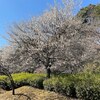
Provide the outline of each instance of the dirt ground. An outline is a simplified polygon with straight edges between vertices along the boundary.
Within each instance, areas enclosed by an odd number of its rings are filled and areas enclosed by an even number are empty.
[[[54,92],[47,91],[38,89],[28,86],[24,86],[22,87],[21,87],[15,90],[15,93],[17,94],[13,95],[12,96],[12,91],[5,91],[1,89],[0,90],[0,100],[75,100],[77,99],[67,98],[66,97],[61,95]]]

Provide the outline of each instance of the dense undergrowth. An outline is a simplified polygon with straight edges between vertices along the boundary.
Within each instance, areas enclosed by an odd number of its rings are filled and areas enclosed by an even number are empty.
[[[38,88],[47,90],[57,92],[67,96],[78,98],[81,98],[85,100],[100,100],[100,74],[87,73],[73,74],[67,74],[55,75],[51,75],[53,76],[49,79],[46,79],[45,76],[45,74],[39,74],[23,73],[20,73],[16,74],[12,74],[15,84],[15,88],[21,87],[22,86],[27,85]],[[11,89],[11,85],[9,79],[5,76],[0,76],[0,87],[2,87],[4,89],[9,90]]]

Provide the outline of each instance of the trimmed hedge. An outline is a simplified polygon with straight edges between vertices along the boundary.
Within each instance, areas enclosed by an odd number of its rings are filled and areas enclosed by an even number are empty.
[[[7,77],[5,76],[0,76],[0,87],[4,89],[6,89],[7,85]]]
[[[38,88],[42,89],[43,87],[43,82],[45,78],[45,74],[38,74],[24,73],[20,73],[16,74],[12,74],[13,80],[14,78],[15,88],[16,88],[26,85],[27,85]],[[11,84],[9,80],[6,76],[0,76],[1,81],[0,79],[1,88],[8,90],[12,89],[11,88]]]
[[[77,74],[75,75],[61,75],[58,77],[53,77],[50,79],[46,80],[43,82],[44,88],[44,89],[52,91],[61,93],[68,96],[73,97],[80,98],[86,100],[100,100],[100,74],[98,75],[99,74],[95,75],[97,74]]]
[[[53,76],[49,79],[44,78],[47,76],[44,74],[38,74],[24,73],[20,73],[18,74],[12,74],[12,76],[14,80],[15,84],[15,88],[22,87],[20,86],[28,85],[34,87],[43,89],[44,88],[46,90],[52,91],[63,94],[64,95],[68,96],[82,99],[87,100],[100,100],[100,74],[92,74],[87,73],[83,74],[84,73],[76,74],[63,74],[55,76],[51,75]],[[9,79],[5,76],[0,76],[0,87],[5,88],[3,89],[9,90],[11,89],[11,85]]]

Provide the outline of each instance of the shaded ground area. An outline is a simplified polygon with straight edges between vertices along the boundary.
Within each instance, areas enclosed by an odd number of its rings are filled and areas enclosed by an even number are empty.
[[[23,87],[16,89],[16,95],[12,96],[14,95],[11,95],[11,91],[2,91],[4,90],[0,89],[0,100],[76,100],[74,99],[67,98],[63,96],[56,93],[43,90],[38,89],[31,87],[27,86],[23,86]]]

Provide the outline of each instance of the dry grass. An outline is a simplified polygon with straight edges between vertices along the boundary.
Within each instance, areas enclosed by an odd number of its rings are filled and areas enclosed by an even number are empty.
[[[4,92],[6,91],[0,88],[0,94],[6,93]]]
[[[16,89],[16,95],[12,96],[14,95],[11,95],[11,91],[5,91],[5,94],[4,92],[0,92],[3,94],[0,94],[0,100],[76,100],[74,99],[67,98],[63,96],[56,93],[43,90],[38,89],[31,87],[27,86],[23,86],[23,87]],[[2,89],[1,91],[3,91]]]

